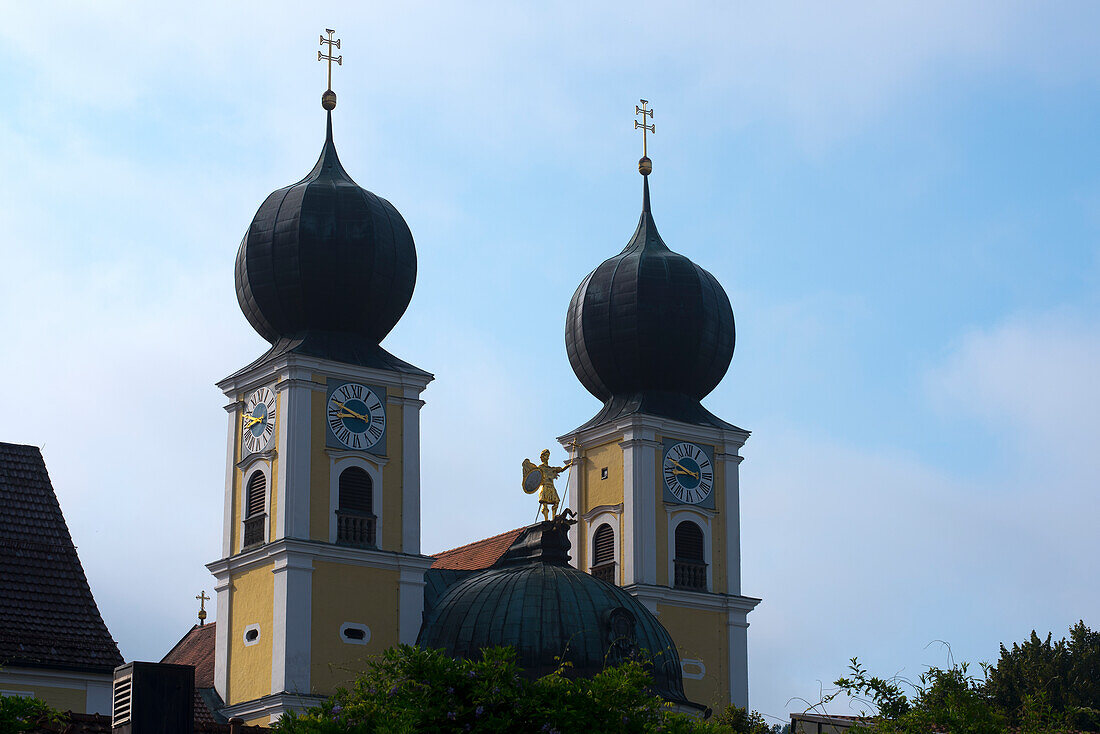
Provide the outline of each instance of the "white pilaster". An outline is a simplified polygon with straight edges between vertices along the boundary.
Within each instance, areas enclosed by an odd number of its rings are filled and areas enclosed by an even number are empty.
[[[718,453],[715,458],[723,467],[724,478],[722,507],[724,515],[726,535],[725,539],[726,563],[728,578],[728,593],[737,595],[741,593],[740,515],[739,502],[739,465],[744,458],[736,454],[737,448],[733,447],[733,453]]]
[[[274,578],[274,614],[272,636],[272,656],[271,693],[310,693],[312,583],[313,560],[307,556],[290,553],[285,553],[276,557],[273,570]]]
[[[420,410],[424,403],[419,397],[419,390],[414,387],[405,387],[401,410],[403,418],[402,423],[402,539],[401,552],[411,554],[420,554],[421,537],[420,438]]]
[[[624,441],[620,442],[624,460],[624,519],[623,548],[624,584],[656,584],[656,537],[655,533],[656,467],[656,452],[659,447],[652,430],[636,427],[628,430]]]
[[[294,369],[291,379],[278,383],[276,390],[281,393],[278,424],[279,438],[278,449],[280,457],[274,490],[277,498],[275,525],[275,539],[286,537],[305,539],[309,537],[310,469],[311,434],[311,399],[314,383],[297,376]]]
[[[228,570],[220,571],[215,574],[216,621],[215,638],[215,658],[214,681],[215,689],[224,702],[228,700],[228,661],[229,639],[231,623],[230,608],[230,576]]]
[[[228,557],[232,552],[233,518],[233,493],[237,458],[236,449],[238,445],[237,436],[237,420],[241,405],[237,400],[223,407],[228,414],[228,435],[225,483],[225,493],[223,515],[223,534],[222,557]]]
[[[400,644],[415,644],[423,620],[425,579],[423,566],[406,566],[402,565],[399,574],[399,607],[398,632]]]
[[[747,648],[747,631],[748,625],[745,613],[731,610],[728,614],[728,620],[727,624],[729,644],[729,693],[731,702],[739,707],[748,708],[748,671]]]

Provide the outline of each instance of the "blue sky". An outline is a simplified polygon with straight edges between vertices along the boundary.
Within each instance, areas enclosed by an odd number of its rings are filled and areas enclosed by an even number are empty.
[[[225,420],[214,382],[257,356],[265,346],[240,314],[232,287],[232,264],[241,235],[265,195],[307,173],[322,145],[324,72],[314,54],[321,29],[336,27],[346,63],[335,71],[335,141],[350,175],[400,208],[417,240],[420,271],[412,306],[384,345],[436,375],[423,416],[424,548],[436,551],[529,522],[535,511],[514,485],[516,466],[598,409],[571,373],[561,340],[565,307],[583,275],[626,244],[641,207],[632,106],[644,96],[656,111],[651,149],[654,214],[666,243],[716,274],[731,297],[739,335],[731,371],[705,404],[719,416],[753,431],[743,467],[744,592],[764,598],[750,629],[751,703],[778,718],[810,699],[857,654],[878,672],[914,675],[947,659],[935,640],[947,640],[959,659],[990,660],[999,642],[1066,627],[1098,608],[1096,509],[1100,334],[1100,52],[1093,41],[1100,10],[1089,2],[743,3],[473,4],[334,5],[320,12],[282,3],[197,4],[171,12],[108,3],[9,7],[0,37],[0,255],[0,317],[7,324],[0,373],[0,440],[41,445],[99,604],[127,659],[158,659],[192,623],[194,595],[212,585],[204,567],[219,551]]]

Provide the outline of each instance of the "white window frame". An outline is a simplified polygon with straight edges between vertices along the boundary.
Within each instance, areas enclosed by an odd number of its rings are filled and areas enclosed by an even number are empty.
[[[362,468],[370,477],[372,482],[372,506],[375,517],[375,548],[382,549],[383,509],[383,470],[386,460],[379,457],[368,457],[357,454],[331,456],[330,461],[330,499],[329,522],[329,543],[337,543],[337,524],[336,511],[339,507],[339,478],[343,471],[352,467]]]
[[[586,550],[586,573],[590,572],[594,564],[594,538],[596,530],[605,523],[611,527],[614,534],[613,551],[613,560],[616,570],[616,585],[619,585],[619,569],[621,568],[620,551],[622,528],[620,520],[621,512],[605,511],[594,516],[588,523],[586,535],[587,539]]]
[[[255,471],[260,471],[265,476],[264,510],[264,521],[263,544],[270,542],[271,514],[272,473],[270,459],[263,458],[257,454],[255,459],[242,467],[239,496],[239,522],[240,532],[237,552],[242,552],[244,548],[245,523],[247,519],[248,499],[248,488],[249,480]]]
[[[667,537],[668,575],[668,584],[669,588],[675,588],[675,532],[678,525],[686,521],[693,521],[703,533],[703,539],[704,561],[706,565],[707,592],[711,592],[714,588],[713,578],[712,535],[712,516],[711,512],[687,506],[679,505],[668,509],[668,533]]]
[[[242,633],[242,641],[245,646],[252,646],[258,644],[262,638],[262,632],[259,624],[253,624],[245,627]],[[251,640],[248,639],[248,633],[254,631],[257,633],[255,639]]]
[[[371,639],[371,629],[365,624],[361,623],[345,622],[339,627],[339,636],[342,642],[346,644],[361,645],[367,645]],[[348,638],[345,633],[348,629],[356,629],[364,632],[364,639],[359,640]]]

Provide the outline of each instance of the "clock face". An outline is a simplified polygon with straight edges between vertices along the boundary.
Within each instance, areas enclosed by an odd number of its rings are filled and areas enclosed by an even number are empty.
[[[330,430],[337,440],[349,448],[358,449],[370,449],[382,438],[386,425],[386,418],[384,406],[378,396],[368,387],[353,383],[346,383],[336,388],[331,394],[327,408],[327,417]]]
[[[246,400],[242,424],[242,445],[247,452],[254,453],[261,451],[268,445],[274,433],[275,421],[275,408],[276,402],[274,393],[269,387],[263,387],[250,394]]]
[[[679,501],[693,504],[701,502],[709,497],[713,488],[713,467],[705,451],[699,447],[689,442],[681,442],[670,447],[665,455],[663,465],[663,474],[666,487]]]

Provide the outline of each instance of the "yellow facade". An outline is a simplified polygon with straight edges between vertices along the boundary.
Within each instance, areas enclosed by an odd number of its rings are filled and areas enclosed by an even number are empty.
[[[266,564],[242,572],[233,576],[230,583],[230,608],[231,612],[228,655],[229,677],[226,703],[231,704],[252,700],[271,693],[273,618],[273,564]],[[260,635],[255,644],[245,645],[245,629],[252,625],[259,625]]]
[[[357,673],[365,669],[367,658],[381,654],[385,649],[398,645],[397,624],[399,609],[398,571],[332,562],[318,561],[314,563],[313,579],[311,661],[310,680],[314,693],[331,694],[340,686],[347,686]],[[341,626],[348,622],[366,625],[370,630],[370,639],[365,645],[349,644],[340,637]]]
[[[87,694],[86,689],[38,685],[30,686],[6,682],[2,685],[5,691],[25,693],[45,702],[49,706],[60,711],[83,713],[87,710]]]
[[[658,604],[658,618],[669,632],[677,647],[681,660],[700,660],[706,668],[704,677],[698,680],[685,677],[683,682],[687,699],[712,706],[717,712],[729,703],[729,659],[728,655],[729,647],[727,619],[724,612],[700,610],[665,604]]]

